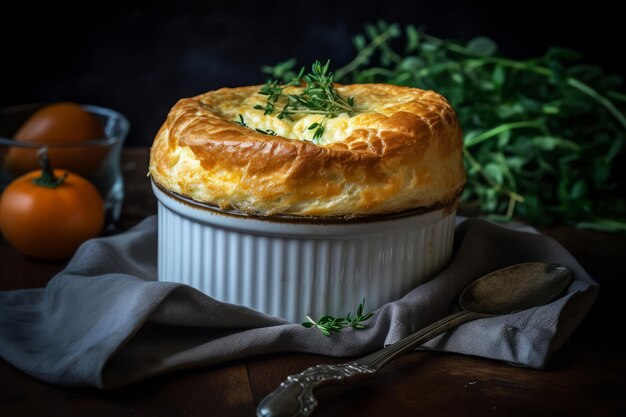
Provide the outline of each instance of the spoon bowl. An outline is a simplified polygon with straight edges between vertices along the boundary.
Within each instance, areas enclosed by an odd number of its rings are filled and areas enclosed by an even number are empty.
[[[572,273],[568,268],[558,264],[551,264],[535,262],[531,262],[511,266],[495,271],[472,282],[461,294],[459,304],[464,310],[486,315],[500,315],[509,314],[546,304],[563,291],[569,284],[572,278]]]

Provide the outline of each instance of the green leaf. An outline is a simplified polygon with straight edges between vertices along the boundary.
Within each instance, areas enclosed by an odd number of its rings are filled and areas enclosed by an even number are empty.
[[[424,60],[418,57],[413,56],[409,56],[404,58],[399,65],[399,70],[404,71],[413,72],[417,71],[422,68],[424,68],[426,64],[425,64]]]
[[[484,170],[487,175],[496,183],[498,184],[502,184],[503,182],[503,171],[501,166],[495,163],[489,163],[484,166]]]
[[[504,148],[509,143],[511,136],[511,130],[506,130],[498,134],[497,145],[498,148]]]
[[[407,38],[407,44],[405,50],[408,53],[415,51],[419,47],[420,35],[417,29],[412,25],[407,25],[405,29],[406,34]]]
[[[370,39],[373,39],[377,37],[379,33],[377,29],[374,25],[368,24],[366,25],[365,26],[365,31],[367,35]]]
[[[587,191],[587,186],[584,180],[578,180],[573,186],[571,190],[570,191],[570,198],[573,200],[579,199],[583,197],[586,193]]]
[[[605,163],[608,163],[612,161],[622,150],[624,146],[624,138],[620,139],[622,140],[616,138],[616,139],[611,140],[610,139],[608,147],[609,146],[608,150],[604,159]]]
[[[440,48],[440,44],[435,42],[429,41],[423,41],[421,44],[421,49],[426,52],[432,52],[436,51]]]
[[[285,61],[280,62],[274,66],[262,66],[261,71],[266,74],[270,75],[273,79],[277,79],[285,81],[294,77],[296,75],[293,71],[294,66],[297,64],[297,60],[294,57]]]
[[[497,50],[497,46],[495,42],[489,38],[485,37],[476,37],[468,42],[467,46],[470,51],[476,55],[484,57],[488,57],[494,55]]]
[[[366,46],[366,40],[364,36],[362,35],[358,35],[354,37],[353,38],[353,43],[358,52],[359,51],[363,50]]]
[[[399,25],[395,23],[389,26],[388,25],[387,32],[389,33],[390,37],[395,38],[399,37],[401,34],[402,33],[400,25]]]
[[[606,183],[610,176],[611,170],[611,166],[607,163],[602,158],[599,163],[596,163],[595,168],[593,172],[594,178],[594,183],[596,187],[600,188]]]
[[[521,96],[518,98],[518,102],[522,107],[526,113],[533,114],[537,114],[543,112],[543,104],[539,100],[526,96]]]
[[[582,54],[576,51],[570,49],[558,47],[550,47],[547,52],[545,56],[548,59],[562,61],[578,61],[582,59]]]
[[[558,137],[544,136],[537,136],[532,139],[534,146],[542,150],[547,151],[551,151],[558,147],[565,148],[570,150],[577,151],[580,149],[580,145],[577,144],[572,141],[566,140]]]
[[[492,77],[494,84],[499,87],[503,85],[506,78],[505,69],[501,66],[499,65],[494,67],[494,69]]]
[[[374,312],[370,312],[361,317],[361,321],[365,321],[371,318],[372,316],[373,318]]]
[[[474,138],[484,133],[484,130],[482,129],[475,129],[467,132],[464,137],[464,142],[471,142],[475,139]]]
[[[527,111],[525,107],[519,102],[509,102],[507,103],[503,103],[495,107],[494,109],[498,117],[504,119],[509,119],[525,114]]]

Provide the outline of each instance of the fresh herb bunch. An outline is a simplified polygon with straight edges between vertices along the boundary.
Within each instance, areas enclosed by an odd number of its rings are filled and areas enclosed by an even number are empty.
[[[362,323],[371,318],[374,314],[373,312],[363,313],[365,304],[365,298],[359,305],[356,313],[353,318],[349,312],[346,317],[335,317],[328,315],[322,317],[316,323],[308,314],[306,317],[307,321],[302,323],[302,326],[309,328],[313,327],[318,328],[320,332],[326,336],[330,336],[332,332],[338,332],[343,329],[349,327],[359,330],[366,328]]]
[[[334,74],[329,71],[330,60],[323,66],[319,61],[315,61],[311,68],[311,72],[306,75],[304,66],[297,74],[293,72],[287,81],[282,73],[279,77],[286,83],[272,79],[267,81],[258,92],[267,97],[265,105],[254,105],[255,109],[263,110],[265,115],[273,114],[280,102],[285,102],[277,116],[279,119],[288,118],[297,114],[316,114],[323,115],[323,119],[308,126],[308,130],[314,130],[313,141],[318,142],[324,133],[326,120],[342,113],[352,115],[357,112],[354,106],[354,101],[352,97],[345,99],[337,92],[333,84]],[[300,86],[303,81],[305,84],[303,90],[298,94],[285,94],[284,89],[289,86]]]
[[[536,225],[545,226],[557,221],[565,221],[584,227],[602,230],[626,230],[626,205],[613,164],[623,150],[626,139],[626,99],[620,77],[605,74],[599,67],[580,64],[581,56],[577,52],[559,48],[550,48],[543,57],[526,60],[511,60],[497,54],[497,46],[491,39],[480,37],[463,44],[433,37],[410,25],[403,27],[380,22],[376,25],[366,25],[365,32],[353,38],[357,53],[353,60],[335,72],[335,80],[346,83],[365,83],[378,82],[436,90],[445,96],[455,108],[464,132],[464,156],[469,178],[464,194],[464,201],[478,204],[480,209],[494,219],[508,220],[517,215]],[[289,60],[272,67],[264,67],[263,71],[278,79],[292,79],[295,60]]]

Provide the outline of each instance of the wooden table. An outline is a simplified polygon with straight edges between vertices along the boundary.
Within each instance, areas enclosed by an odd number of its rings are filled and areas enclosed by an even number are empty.
[[[452,354],[413,352],[389,364],[375,378],[349,386],[328,388],[317,392],[321,403],[316,416],[489,416],[567,416],[626,416],[626,342],[622,324],[626,277],[621,269],[626,253],[626,236],[578,230],[568,227],[554,227],[542,231],[563,243],[601,285],[600,295],[592,311],[564,348],[554,356],[548,368],[542,371],[513,367],[496,361]],[[0,359],[0,416],[8,417],[49,415],[54,416],[253,416],[256,404],[288,375],[318,363],[338,363],[346,360],[308,354],[281,354],[250,358],[212,367],[170,374],[128,387],[112,391],[58,388],[35,380]],[[121,227],[126,229],[157,210],[146,176],[148,152],[144,147],[124,150],[123,163],[127,195]],[[38,262],[25,258],[0,240],[0,290],[43,286],[64,264]]]

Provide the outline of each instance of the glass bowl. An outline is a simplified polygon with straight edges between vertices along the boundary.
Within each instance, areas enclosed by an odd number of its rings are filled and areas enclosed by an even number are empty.
[[[28,172],[38,169],[37,154],[38,149],[47,146],[53,168],[67,170],[88,179],[99,191],[105,203],[105,225],[108,230],[113,229],[119,220],[124,197],[124,187],[120,163],[121,150],[130,126],[128,120],[118,112],[107,108],[91,105],[80,105],[83,109],[100,119],[104,128],[105,138],[65,144],[59,143],[52,144],[27,142],[12,139],[14,135],[30,115],[45,105],[43,103],[7,107],[0,109],[0,193],[16,178]]]

